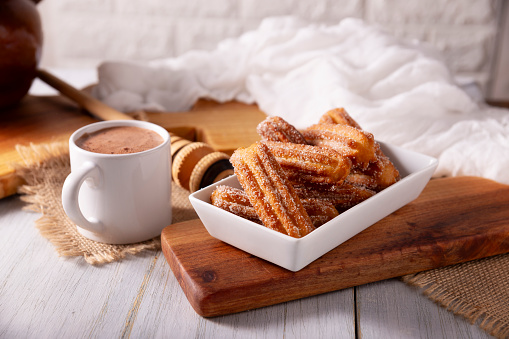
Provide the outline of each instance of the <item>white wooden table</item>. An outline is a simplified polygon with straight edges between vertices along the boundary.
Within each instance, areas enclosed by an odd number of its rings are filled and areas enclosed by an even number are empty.
[[[22,210],[24,204],[17,195],[0,199],[0,338],[215,338],[490,338],[484,331],[430,301],[417,290],[396,279],[389,280],[236,314],[212,318],[202,318],[192,309],[161,252],[150,252],[101,266],[91,266],[79,258],[58,257],[52,244],[40,235],[33,222],[42,215]]]

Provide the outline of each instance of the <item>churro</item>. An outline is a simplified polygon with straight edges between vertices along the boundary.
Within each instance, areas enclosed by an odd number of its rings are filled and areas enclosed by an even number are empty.
[[[326,223],[334,218],[339,215],[339,213],[335,206],[331,203],[327,201],[319,199],[310,198],[308,199],[302,199],[302,203],[311,219],[314,226],[318,227]]]
[[[390,160],[382,151],[379,144],[375,142],[375,159],[370,162],[366,168],[357,168],[353,169],[347,180],[352,183],[364,186],[378,192],[386,188],[400,180],[400,176],[399,172]],[[360,125],[342,108],[338,108],[329,111],[322,116],[319,121],[320,123],[349,125],[358,129],[361,129]]]
[[[241,217],[260,224],[262,223],[259,218],[249,200],[247,195],[243,190],[222,185],[220,185],[215,189],[211,195],[211,201],[213,205]],[[303,205],[311,220],[314,226],[317,227],[331,220],[339,214],[336,208],[329,202],[317,199],[310,198],[301,200]]]
[[[290,124],[282,118],[277,116],[268,117],[257,126],[257,132],[261,137],[263,141],[276,141],[290,143],[301,144],[305,144],[307,143],[305,139],[302,135],[294,126]]]
[[[351,183],[364,186],[374,191],[378,192],[390,186],[400,180],[400,173],[390,160],[382,151],[378,142],[376,145],[376,159],[368,165],[367,169],[355,169],[348,175],[346,180]]]
[[[317,146],[329,147],[339,152],[344,156],[349,158],[354,166],[358,166],[364,168],[368,166],[369,162],[375,160],[375,142],[372,134],[347,125],[333,124],[316,124],[307,128],[302,134],[310,144]]]
[[[335,206],[337,210],[341,212],[371,197],[376,194],[376,192],[365,187],[345,182],[340,185],[300,185],[293,187],[301,199],[316,199],[328,202]]]
[[[298,238],[306,235],[315,229],[309,216],[303,206],[293,187],[289,183],[285,173],[270,150],[265,144],[258,142],[247,148],[240,148],[235,151],[230,159],[238,179],[256,212],[265,226],[285,234]]]
[[[332,149],[323,147],[308,145],[268,141],[264,143],[266,144],[286,173],[291,182],[333,183],[338,183],[343,181],[345,177],[349,174],[352,163],[350,159],[341,155],[340,153]]]
[[[210,198],[213,205],[220,208],[230,212],[241,217],[252,221],[261,224],[260,218],[258,216],[255,210],[252,206],[248,198],[246,193],[242,190],[228,186],[220,185],[213,191]]]
[[[338,108],[327,111],[319,120],[319,123],[348,125],[358,129],[362,129],[358,123],[350,116],[344,108]]]

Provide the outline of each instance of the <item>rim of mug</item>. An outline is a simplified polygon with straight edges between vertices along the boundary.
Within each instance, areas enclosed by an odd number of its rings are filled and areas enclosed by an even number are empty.
[[[154,152],[170,143],[170,136],[168,131],[159,125],[147,121],[133,120],[108,120],[106,121],[101,121],[92,123],[84,126],[75,131],[70,137],[69,140],[70,147],[73,147],[77,151],[100,157],[130,157]],[[154,131],[163,138],[163,142],[160,144],[150,149],[143,151],[133,153],[119,154],[99,153],[86,150],[80,147],[76,144],[76,140],[80,138],[83,134],[97,131],[109,127],[118,127],[121,126],[135,126],[145,128]]]

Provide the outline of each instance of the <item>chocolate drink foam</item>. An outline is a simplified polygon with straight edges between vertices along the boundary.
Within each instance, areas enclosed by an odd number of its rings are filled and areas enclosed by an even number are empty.
[[[91,152],[107,154],[126,154],[142,152],[153,148],[163,143],[163,138],[157,133],[148,129],[132,126],[120,126],[102,129],[91,133],[86,133],[76,141],[76,145],[83,149]]]

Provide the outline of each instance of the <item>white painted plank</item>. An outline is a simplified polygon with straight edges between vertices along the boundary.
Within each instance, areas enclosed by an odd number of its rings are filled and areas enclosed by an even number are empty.
[[[126,323],[125,334],[133,338],[159,338],[163,337],[188,338],[194,338],[199,337],[199,330],[203,322],[202,318],[197,315],[190,305],[172,273],[162,253],[159,251],[152,275],[143,293],[143,297],[139,307],[136,312],[136,319],[130,323]]]
[[[462,317],[456,316],[425,297],[417,288],[409,286],[397,279],[392,279],[365,285],[357,287],[357,309],[359,325],[359,337],[364,339],[377,338],[433,338],[493,338],[477,326],[471,324]]]
[[[136,321],[129,333],[133,338],[144,337],[165,338],[169,337],[188,338],[271,338],[278,337],[295,338],[326,337],[345,338],[355,338],[355,332],[353,289],[335,292],[235,314],[212,318],[203,318],[196,314],[188,302],[176,279],[167,264],[162,254],[158,259],[152,278],[143,298],[143,302],[136,317]]]
[[[312,297],[288,303],[286,315],[287,315],[285,336],[288,338],[355,338],[355,311],[354,288],[342,290]]]
[[[15,338],[120,337],[126,318],[133,304],[146,272],[154,255],[150,256],[131,257],[121,262],[95,267],[85,263],[79,258],[70,258],[58,257],[52,245],[40,235],[33,222],[41,215],[34,213],[20,211],[22,204],[16,197],[0,200],[0,246],[2,253],[0,260],[0,337]]]

